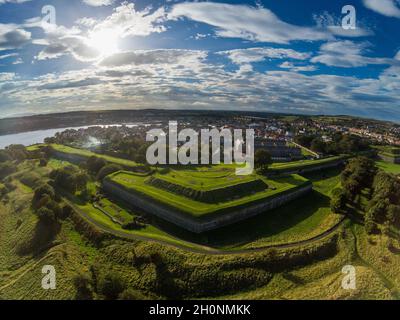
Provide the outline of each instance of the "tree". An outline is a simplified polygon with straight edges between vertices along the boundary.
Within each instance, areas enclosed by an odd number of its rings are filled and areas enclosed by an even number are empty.
[[[11,160],[11,158],[8,154],[6,150],[0,150],[0,163],[3,162],[5,162]]]
[[[86,191],[87,187],[87,184],[89,180],[89,177],[84,172],[80,172],[74,175],[74,177],[76,186],[76,190],[79,191],[83,192]]]
[[[99,180],[103,180],[108,175],[121,170],[124,169],[120,166],[115,164],[111,164],[104,166],[99,172],[97,175],[97,179]]]
[[[76,289],[76,300],[91,300],[93,299],[92,280],[90,274],[86,273],[79,273],[73,278],[73,282]]]
[[[263,149],[260,149],[256,151],[254,157],[255,167],[258,168],[267,167],[272,163],[272,159],[270,154],[267,150]]]
[[[27,159],[27,154],[28,154],[25,146],[21,145],[11,145],[6,148],[8,154],[13,160],[20,161]]]
[[[100,279],[98,286],[99,291],[106,299],[110,300],[114,300],[118,299],[118,296],[124,291],[125,287],[121,279],[117,274],[110,272]]]
[[[397,228],[400,228],[400,206],[391,204],[392,205],[389,205],[387,212],[387,218],[389,222]]]
[[[119,300],[148,300],[148,298],[139,291],[131,288],[129,288],[125,290],[119,295]]]
[[[37,216],[38,216],[40,221],[47,225],[53,224],[56,220],[56,219],[55,215],[53,211],[46,207],[41,207],[37,212]]]
[[[315,136],[311,135],[299,135],[294,138],[295,142],[302,146],[309,148],[311,147],[311,143],[315,138]]]
[[[310,149],[318,153],[325,153],[326,151],[326,146],[325,142],[321,139],[320,138],[316,138],[312,140],[311,144]]]
[[[373,160],[365,157],[356,157],[358,158],[351,159],[344,170],[341,175],[341,179],[342,185],[344,189],[350,200],[354,200],[361,192],[362,190],[367,188],[371,188],[377,171],[377,168]]]
[[[0,180],[3,179],[9,175],[15,172],[16,170],[15,164],[14,166],[13,163],[9,162],[3,162],[5,163],[0,163]]]
[[[337,213],[344,213],[346,208],[346,200],[347,202],[346,193],[341,188],[337,188],[332,191],[332,196],[330,204],[331,210],[332,212]]]
[[[369,234],[375,234],[379,233],[379,230],[377,224],[374,222],[369,220],[365,222],[365,229],[368,235]]]
[[[32,206],[38,209],[45,205],[51,200],[55,199],[55,192],[53,187],[48,184],[45,184],[38,187],[34,190],[34,195],[32,199]],[[45,201],[42,199],[46,199]]]
[[[88,171],[96,175],[97,175],[100,170],[107,164],[106,160],[103,159],[95,156],[91,156],[87,161],[87,165]]]

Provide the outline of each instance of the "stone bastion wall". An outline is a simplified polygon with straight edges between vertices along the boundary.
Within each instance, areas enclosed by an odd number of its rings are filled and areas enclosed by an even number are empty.
[[[191,216],[187,213],[181,212],[178,209],[161,204],[146,196],[126,189],[118,184],[106,178],[103,182],[103,189],[112,196],[119,198],[130,204],[167,221],[175,224],[185,229],[195,233],[200,233],[212,230],[250,218],[266,211],[274,209],[302,196],[307,193],[312,191],[312,184],[310,183],[299,187],[272,198],[266,198],[264,201],[249,205],[244,208],[234,208],[229,212],[225,211],[220,213],[217,212],[207,217],[201,218],[196,218]]]
[[[327,169],[337,167],[344,164],[346,160],[344,159],[338,159],[338,160],[326,163],[319,165],[312,165],[301,168],[289,168],[285,170],[277,170],[271,169],[268,174],[269,175],[271,176],[283,174],[299,174],[313,172]]]

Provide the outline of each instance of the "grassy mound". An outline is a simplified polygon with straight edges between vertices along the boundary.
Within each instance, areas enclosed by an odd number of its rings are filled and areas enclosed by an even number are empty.
[[[75,156],[79,159],[85,160],[93,156],[104,159],[109,163],[115,164],[119,165],[128,170],[135,170],[142,169],[144,165],[141,165],[131,160],[123,159],[110,156],[96,153],[90,151],[85,149],[73,148],[68,146],[55,144],[50,144],[51,148],[56,152],[54,154],[56,158],[58,154],[59,155],[65,155],[65,158],[71,158]]]
[[[145,182],[150,185],[173,193],[179,195],[198,201],[208,203],[218,203],[249,195],[263,191],[269,187],[263,180],[259,179],[248,181],[225,187],[208,190],[204,190],[187,187],[183,185],[171,182],[161,177],[152,177]]]
[[[105,180],[117,185],[132,193],[140,195],[150,200],[174,209],[197,218],[204,217],[214,214],[219,214],[229,212],[234,208],[237,209],[244,208],[253,204],[262,202],[269,198],[271,199],[284,194],[292,192],[310,183],[307,179],[297,175],[290,175],[277,178],[273,180],[269,180],[263,177],[254,176],[246,178],[255,181],[260,180],[270,187],[254,193],[241,195],[237,198],[218,203],[209,203],[196,200],[180,194],[175,193],[168,189],[157,187],[148,182],[153,178],[149,177],[144,177],[131,172],[120,171],[106,177]]]

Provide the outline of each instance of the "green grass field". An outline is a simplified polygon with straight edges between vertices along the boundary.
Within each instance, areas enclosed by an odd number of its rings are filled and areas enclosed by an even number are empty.
[[[311,160],[304,160],[296,161],[285,163],[275,163],[269,166],[269,169],[274,172],[275,171],[277,172],[289,170],[301,169],[313,166],[316,166],[333,162],[345,158],[342,156],[333,156],[335,157],[323,158],[325,159]]]
[[[218,166],[205,170],[174,170],[167,174],[162,174],[158,173],[153,176],[172,183],[196,190],[207,191],[223,188],[247,182],[254,181],[258,177],[255,175],[237,176],[232,169],[224,168],[219,168]]]
[[[107,162],[116,164],[121,165],[126,167],[130,167],[134,168],[140,166],[140,165],[133,161],[114,157],[106,155],[95,153],[88,150],[84,149],[73,148],[68,146],[56,144],[51,144],[50,146],[56,151],[63,153],[81,156],[87,158],[94,156],[101,158],[107,161]]]
[[[121,171],[110,175],[106,179],[118,184],[125,188],[126,190],[144,195],[153,200],[170,207],[174,207],[186,213],[195,217],[204,217],[221,210],[249,204],[255,201],[258,201],[284,193],[309,183],[308,180],[297,175],[292,175],[278,178],[271,180],[259,177],[259,179],[263,179],[269,187],[263,191],[242,198],[216,204],[200,202],[169,192],[166,190],[154,187],[146,182],[150,178],[137,175],[133,173]],[[220,183],[215,180],[214,182],[210,180],[209,186]],[[166,176],[176,174],[174,173],[168,173]],[[175,177],[174,181],[179,182]],[[179,171],[182,176],[183,171]],[[255,180],[255,175],[251,178]],[[250,176],[245,179],[251,179]]]
[[[376,163],[378,167],[379,168],[386,172],[394,174],[400,174],[400,164],[396,164],[390,163],[383,161],[377,161]]]

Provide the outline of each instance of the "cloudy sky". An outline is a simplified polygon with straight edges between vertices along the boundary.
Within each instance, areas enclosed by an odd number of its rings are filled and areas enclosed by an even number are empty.
[[[246,1],[172,1],[64,0],[0,0],[0,117],[79,110],[152,108],[220,110],[224,109],[314,114],[345,114],[400,121],[400,0],[284,0]],[[356,29],[342,28],[342,8],[350,3],[356,10]]]

